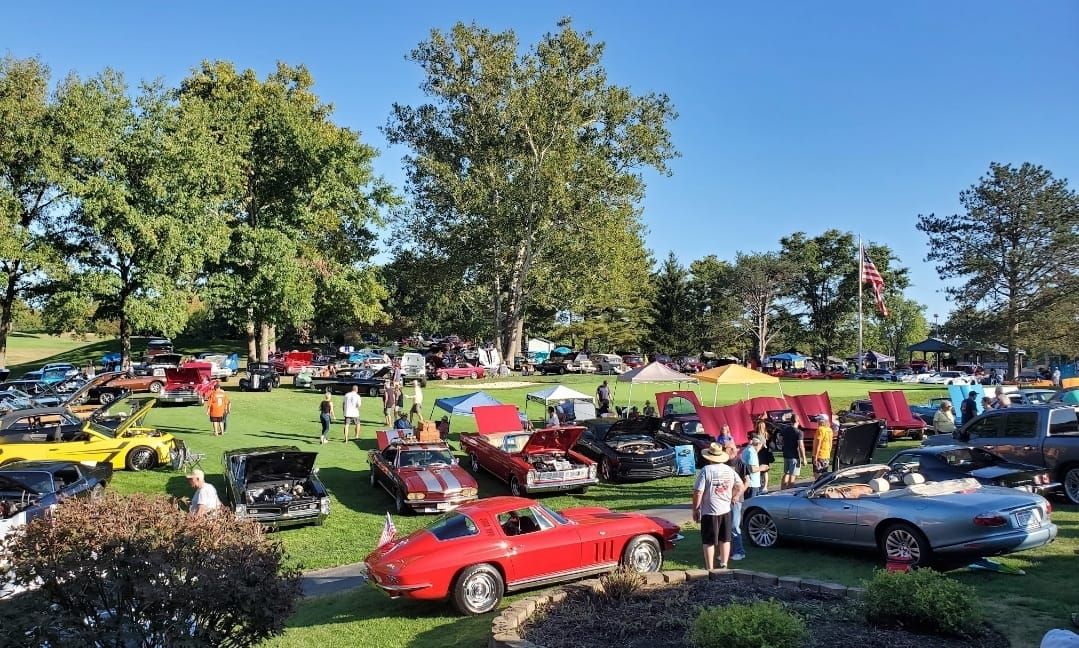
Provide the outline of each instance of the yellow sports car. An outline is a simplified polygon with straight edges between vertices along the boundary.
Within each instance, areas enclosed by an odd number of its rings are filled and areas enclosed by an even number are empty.
[[[109,408],[108,416],[94,417],[85,421],[81,428],[65,434],[49,433],[50,427],[43,425],[41,429],[16,427],[0,430],[0,465],[22,460],[56,460],[108,462],[117,470],[124,469],[135,471],[150,469],[169,462],[174,448],[174,436],[142,425],[157,399],[124,399]]]

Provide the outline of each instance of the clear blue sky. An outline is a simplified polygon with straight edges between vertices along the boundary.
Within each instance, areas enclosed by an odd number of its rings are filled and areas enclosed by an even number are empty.
[[[659,259],[672,249],[685,264],[710,252],[729,259],[738,250],[774,250],[781,235],[800,229],[814,234],[833,226],[891,245],[913,272],[911,294],[944,319],[949,310],[934,271],[924,264],[925,240],[913,227],[917,213],[958,211],[958,193],[984,174],[991,161],[1039,163],[1079,184],[1079,3],[1064,1],[1014,2],[980,1],[723,3],[633,2],[396,2],[367,7],[325,2],[18,2],[6,7],[0,29],[0,51],[43,58],[58,76],[72,70],[87,76],[109,65],[125,71],[130,80],[159,77],[174,84],[202,59],[223,58],[265,74],[279,60],[308,65],[322,97],[336,105],[336,119],[384,151],[376,170],[400,188],[402,150],[387,147],[380,132],[393,102],[419,103],[419,70],[404,57],[433,28],[473,20],[495,29],[513,28],[529,44],[567,15],[607,43],[606,63],[612,82],[670,94],[680,114],[672,129],[682,157],[673,163],[674,177],[651,177],[643,214],[649,227],[647,243]]]

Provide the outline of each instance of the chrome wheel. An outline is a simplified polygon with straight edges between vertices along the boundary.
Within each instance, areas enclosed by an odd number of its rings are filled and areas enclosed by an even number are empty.
[[[607,459],[603,459],[600,464],[599,469],[601,479],[605,481],[611,481],[611,469],[609,461]]]
[[[477,455],[474,453],[470,455],[470,461],[472,472],[478,475],[481,467]]]
[[[156,453],[150,448],[142,446],[134,449],[129,453],[126,462],[127,468],[132,471],[139,471],[153,468],[156,462]]]
[[[486,572],[479,572],[470,576],[468,580],[463,583],[464,597],[470,607],[476,609],[487,609],[492,608],[496,600],[497,584],[494,576]]]
[[[156,381],[149,384],[149,392],[157,394],[161,392],[163,387],[162,383]]]
[[[756,510],[749,515],[746,523],[748,535],[755,546],[767,548],[775,545],[778,540],[778,531],[774,521],[770,515],[764,511]]]
[[[628,548],[623,562],[625,567],[630,570],[639,573],[658,572],[662,565],[662,554],[655,540],[649,537],[642,537],[633,540]]]
[[[922,552],[921,543],[917,537],[906,528],[895,528],[886,535],[885,542],[885,554],[888,559],[907,561],[913,565],[921,562]]]
[[[101,405],[107,405],[113,402],[115,398],[113,394],[108,392],[104,392],[99,395],[98,400]]]
[[[1068,470],[1064,478],[1065,493],[1069,501],[1073,504],[1079,504],[1079,467],[1075,467]]]
[[[515,477],[511,477],[509,484],[509,489],[512,496],[519,497],[523,495],[518,479]]]

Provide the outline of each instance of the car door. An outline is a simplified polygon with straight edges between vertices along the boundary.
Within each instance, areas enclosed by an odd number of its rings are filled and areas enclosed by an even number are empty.
[[[995,451],[999,443],[1001,437],[1005,419],[1005,415],[988,415],[973,420],[971,424],[963,429],[963,433],[968,443],[973,446]]]
[[[392,445],[374,456],[374,462],[371,469],[374,471],[376,480],[386,486],[393,488],[397,487],[394,471],[400,449]]]
[[[574,449],[593,460],[598,461],[603,458],[603,453],[600,447],[603,442],[604,432],[597,428],[587,426],[581,435]]]
[[[791,503],[788,514],[792,527],[798,535],[806,538],[842,542],[853,541],[857,526],[858,505],[856,500],[801,496],[794,499]]]
[[[582,540],[579,527],[576,523],[558,524],[547,518],[534,506],[516,511],[523,522],[527,519],[535,525],[535,530],[508,536],[504,525],[502,531],[506,538],[513,574],[513,581],[517,583],[538,580],[557,575],[571,573],[582,568]],[[498,515],[498,524],[505,525],[508,513]]]
[[[993,451],[1011,461],[1035,465],[1044,465],[1039,429],[1041,424],[1041,412],[1035,411],[1009,411],[1005,417],[1005,421],[996,447]],[[1051,416],[1058,416],[1058,420],[1063,421],[1064,416],[1070,415],[1071,420],[1075,420],[1075,411],[1070,408],[1045,412]]]

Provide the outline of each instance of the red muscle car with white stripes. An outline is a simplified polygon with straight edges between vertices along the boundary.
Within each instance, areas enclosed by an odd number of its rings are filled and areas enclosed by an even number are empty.
[[[410,512],[425,513],[439,513],[449,511],[477,498],[478,488],[477,481],[458,464],[446,443],[407,443],[395,442],[380,450],[368,451],[371,487],[382,486],[395,500],[395,512],[402,514]]]

